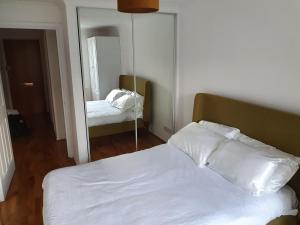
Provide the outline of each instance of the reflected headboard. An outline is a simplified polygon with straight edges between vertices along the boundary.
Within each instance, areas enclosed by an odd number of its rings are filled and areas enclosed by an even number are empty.
[[[147,123],[149,123],[151,118],[151,82],[148,80],[138,77],[136,77],[136,85],[137,93],[138,93],[143,96],[144,96],[144,102],[143,117],[143,121]],[[130,75],[120,75],[119,80],[119,87],[120,89],[124,89],[132,91],[134,91],[134,76]]]
[[[207,120],[213,122],[221,123],[226,125],[235,127],[240,129],[242,133],[268,144],[276,147],[281,150],[292,154],[296,156],[300,157],[300,116],[293,114],[269,108],[248,103],[236,100],[204,93],[200,93],[196,95],[194,103],[193,120],[195,122],[202,120]],[[296,191],[298,197],[300,197],[300,173],[299,170],[290,182],[290,186]]]

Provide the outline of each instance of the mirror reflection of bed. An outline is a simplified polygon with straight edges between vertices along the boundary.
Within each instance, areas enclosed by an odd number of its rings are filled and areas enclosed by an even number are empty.
[[[86,105],[87,121],[89,133],[91,149],[92,160],[109,157],[123,153],[128,153],[135,150],[135,140],[133,139],[135,130],[135,114],[137,119],[137,128],[139,129],[140,139],[146,140],[148,141],[139,141],[139,149],[143,149],[151,147],[154,143],[156,145],[164,142],[149,132],[149,125],[151,122],[151,81],[136,76],[136,93],[134,90],[134,77],[130,75],[119,75],[119,87],[111,90],[104,99],[92,101],[86,101]],[[107,146],[110,146],[111,151],[107,151]],[[101,150],[102,147],[104,151]]]
[[[134,15],[135,30],[133,34],[131,16],[127,14],[120,13],[115,10],[88,8],[79,8],[78,10],[81,58],[81,62],[84,91],[87,131],[88,129],[90,157],[92,161],[149,148],[163,143],[171,136],[174,129],[173,124],[173,92],[175,68],[174,56],[175,52],[175,17],[171,14]],[[135,43],[132,42],[132,35],[134,35]],[[135,118],[137,118],[137,126],[135,126]],[[135,60],[133,58],[133,50],[135,54]],[[135,61],[135,70],[132,65]]]

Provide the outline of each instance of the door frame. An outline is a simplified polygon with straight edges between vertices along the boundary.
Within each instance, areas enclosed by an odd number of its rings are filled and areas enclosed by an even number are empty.
[[[62,24],[52,23],[28,22],[22,22],[6,23],[0,22],[0,28],[24,29],[33,29],[48,30],[52,30],[56,31],[56,35],[58,52],[59,67],[61,87],[63,104],[63,108],[65,127],[66,137],[67,149],[68,157],[73,158],[74,156],[73,147],[74,145],[72,135],[72,123],[70,115],[71,115],[70,106],[70,99],[67,68],[67,60],[65,51],[64,36],[63,28]]]
[[[4,127],[4,132],[6,132],[7,136],[8,137],[1,137],[5,139],[3,143],[0,145],[4,145],[4,148],[7,147],[10,149],[4,149],[3,152],[2,157],[0,152],[0,164],[1,162],[4,170],[3,178],[0,174],[0,202],[3,202],[5,199],[12,179],[14,174],[15,168],[15,163],[12,146],[11,139],[9,132],[8,120],[6,110],[6,104],[4,95],[4,91],[2,86],[0,86],[0,123],[4,123],[5,129]],[[3,101],[4,110],[1,109],[1,102]],[[0,84],[2,84],[1,70],[0,73]],[[1,121],[1,117],[5,117],[4,121]]]

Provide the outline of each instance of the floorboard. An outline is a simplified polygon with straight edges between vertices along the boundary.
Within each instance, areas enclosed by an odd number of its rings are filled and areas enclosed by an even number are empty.
[[[126,132],[126,133],[94,138],[90,140],[91,152],[91,160],[93,161],[101,159],[115,156],[123,154],[131,153],[136,151],[135,136],[135,132]],[[154,135],[146,130],[140,129],[138,132],[138,150],[142,150],[150,148],[154,146],[159,145],[164,143],[164,141]]]
[[[43,197],[42,188],[42,182],[45,175],[51,170],[67,166],[74,165],[74,161],[67,157],[66,141],[56,141],[49,119],[45,116],[38,116],[29,122],[31,128],[31,132],[28,136],[16,138],[12,141],[15,161],[16,166],[16,170],[5,202],[0,203],[0,207],[1,225],[42,225],[42,201]]]

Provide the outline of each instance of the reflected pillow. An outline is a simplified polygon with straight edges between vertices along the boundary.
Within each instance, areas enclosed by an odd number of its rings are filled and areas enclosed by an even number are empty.
[[[281,188],[289,181],[299,168],[299,163],[295,156],[281,151],[274,148],[257,148],[235,140],[228,140],[219,146],[217,150],[208,158],[208,167],[215,171],[234,184],[256,196],[259,196],[265,194],[277,192]]]
[[[210,130],[226,137],[229,139],[234,139],[239,135],[240,131],[239,129],[231,127],[221,124],[216,123],[203,120],[198,123],[201,125],[201,126]]]
[[[144,98],[145,97],[139,94],[139,93],[125,89],[120,89],[123,91],[127,94],[130,95],[135,96],[135,92],[136,93],[137,101],[137,102],[141,103],[142,107],[143,106]]]
[[[207,159],[210,155],[218,146],[222,142],[227,138],[218,134],[214,132],[202,127],[197,123],[193,122],[188,125],[180,130],[169,139],[168,144],[174,145],[185,153],[194,160],[193,161],[200,167],[204,167],[207,162]]]
[[[132,95],[133,93],[133,91],[128,90],[123,88],[124,89],[120,89],[123,91],[127,93],[125,94]]]
[[[144,96],[143,96],[138,93],[136,93],[136,105],[138,117],[139,119],[139,114],[143,114],[144,104],[144,98],[145,100]],[[135,96],[133,91],[131,94],[133,96]]]
[[[110,103],[114,102],[116,100],[126,94],[126,92],[122,90],[116,89],[115,89],[111,91],[107,96],[105,100]]]
[[[136,94],[136,103],[137,107],[136,108],[137,118],[143,118],[144,101],[144,97],[141,95],[137,93]],[[134,96],[135,96],[135,92],[132,92],[131,95]]]
[[[135,96],[135,92],[136,94],[136,99],[137,109],[136,107],[137,118],[141,118],[142,120],[143,116],[144,102],[144,96],[143,96],[136,92],[127,90],[128,89],[123,89],[121,90],[126,92],[126,94],[132,95],[130,96]],[[134,114],[132,116],[133,121],[135,119]],[[133,106],[132,110],[134,113],[134,108]]]
[[[124,112],[130,109],[134,109],[135,101],[135,100],[134,96],[126,94],[124,95],[111,103],[113,107],[115,107],[119,109],[123,112]]]

